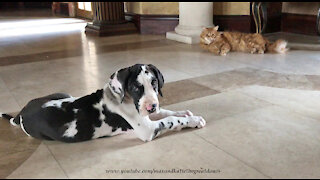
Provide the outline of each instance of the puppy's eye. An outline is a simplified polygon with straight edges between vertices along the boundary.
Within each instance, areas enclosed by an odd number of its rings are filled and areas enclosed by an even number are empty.
[[[132,90],[138,92],[136,91],[140,91],[139,90],[140,85],[136,84],[133,84],[132,89]]]
[[[154,78],[151,82],[151,83],[154,87],[157,83],[157,80],[155,79]]]

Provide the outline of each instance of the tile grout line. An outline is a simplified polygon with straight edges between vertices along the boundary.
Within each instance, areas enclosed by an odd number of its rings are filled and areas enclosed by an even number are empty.
[[[218,146],[207,140],[201,136],[195,133],[192,133],[195,135],[201,138],[201,139],[215,147],[225,153],[237,160],[239,161],[248,167],[249,167],[257,171],[257,172],[270,179],[274,179],[271,176],[267,175],[259,170],[257,168],[253,167],[244,161],[235,156],[228,152],[224,150]]]
[[[50,153],[61,169],[67,178],[68,179],[70,179],[67,173],[63,168],[60,163],[56,158],[49,147],[46,143],[42,142],[47,148]]]

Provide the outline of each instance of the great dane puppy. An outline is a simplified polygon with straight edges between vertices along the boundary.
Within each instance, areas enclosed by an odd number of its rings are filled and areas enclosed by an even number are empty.
[[[136,64],[133,66],[121,69],[112,74],[108,82],[104,87],[89,95],[82,97],[73,97],[67,94],[58,93],[35,99],[30,101],[15,118],[7,114],[0,115],[9,120],[12,125],[16,126],[20,125],[21,129],[29,136],[36,138],[48,140],[56,140],[64,142],[79,142],[107,136],[114,136],[132,130],[143,141],[150,141],[168,131],[175,130],[180,130],[183,128],[201,128],[205,126],[206,122],[202,117],[193,115],[189,110],[176,112],[160,108],[158,98],[158,94],[162,95],[161,89],[164,83],[164,79],[162,74],[154,65]]]

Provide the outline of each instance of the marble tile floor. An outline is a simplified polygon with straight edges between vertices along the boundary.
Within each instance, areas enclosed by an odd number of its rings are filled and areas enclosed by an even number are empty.
[[[20,128],[10,126],[4,119],[0,119],[0,178],[173,178],[320,178],[320,172],[320,52],[294,49],[283,55],[272,54],[256,55],[237,53],[231,53],[225,57],[216,56],[204,51],[196,45],[189,45],[167,40],[162,36],[136,34],[97,38],[83,35],[83,26],[86,22],[77,22],[80,26],[72,31],[51,33],[43,35],[10,36],[0,41],[0,64],[0,112],[17,113],[30,99],[56,92],[65,92],[77,96],[86,95],[102,87],[114,70],[138,63],[150,63],[155,65],[163,72],[166,83],[163,90],[164,97],[159,99],[163,108],[174,110],[190,109],[194,114],[204,116],[208,125],[202,129],[186,129],[176,133],[169,133],[149,143],[145,143],[136,138],[132,133],[80,143],[68,144],[58,142],[42,141],[27,137]],[[167,172],[173,169],[177,172]]]

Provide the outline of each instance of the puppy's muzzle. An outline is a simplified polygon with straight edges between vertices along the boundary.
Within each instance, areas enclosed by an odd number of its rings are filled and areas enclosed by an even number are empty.
[[[147,110],[150,114],[156,111],[157,105],[158,104],[151,104],[146,107]]]

